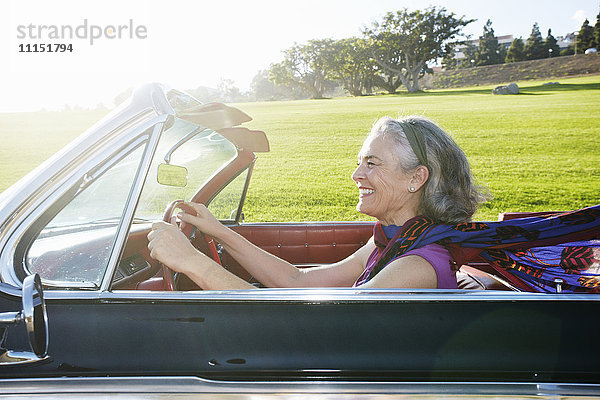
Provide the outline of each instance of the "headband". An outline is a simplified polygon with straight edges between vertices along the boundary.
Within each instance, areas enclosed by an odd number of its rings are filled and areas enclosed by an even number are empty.
[[[412,149],[421,164],[428,167],[427,153],[422,130],[419,126],[409,122],[405,121],[399,121],[400,126],[405,134]]]

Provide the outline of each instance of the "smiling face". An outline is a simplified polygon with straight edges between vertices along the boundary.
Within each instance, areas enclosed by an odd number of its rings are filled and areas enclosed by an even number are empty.
[[[357,206],[358,211],[378,219],[385,225],[401,225],[407,220],[417,215],[420,196],[418,189],[420,185],[414,183],[414,174],[404,172],[399,165],[399,153],[396,149],[396,144],[380,135],[369,135],[365,141],[358,155],[358,166],[351,176],[359,188],[359,200]],[[411,187],[416,188],[415,192],[410,191]]]

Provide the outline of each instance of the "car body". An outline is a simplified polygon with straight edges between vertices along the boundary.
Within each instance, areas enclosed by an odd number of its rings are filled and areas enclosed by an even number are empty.
[[[219,392],[240,396],[309,395],[341,395],[515,396],[600,395],[600,361],[593,354],[593,334],[599,331],[600,296],[589,294],[546,294],[522,292],[485,273],[484,264],[463,269],[478,282],[493,280],[495,290],[485,290],[485,282],[477,290],[320,288],[202,291],[184,276],[177,277],[177,291],[166,291],[160,266],[149,257],[146,236],[153,220],[160,219],[166,205],[177,198],[205,203],[220,220],[259,246],[299,266],[337,262],[359,248],[372,236],[372,222],[243,223],[242,207],[257,153],[270,150],[265,134],[238,126],[250,118],[237,109],[218,104],[201,104],[188,95],[154,83],[138,89],[129,100],[49,160],[0,195],[0,310],[5,315],[2,349],[27,353],[28,337],[14,314],[33,294],[20,289],[28,276],[40,275],[47,318],[47,348],[39,345],[27,362],[6,360],[0,364],[0,393],[38,397],[63,393],[122,395],[143,393],[148,399],[188,392],[200,398]],[[244,279],[255,282],[228,254],[221,252],[223,266]],[[205,252],[207,243],[195,232],[190,240]],[[46,327],[40,315],[36,326],[30,326],[30,335]],[[167,165],[166,177],[160,178],[159,165]],[[164,178],[169,185],[157,183]]]

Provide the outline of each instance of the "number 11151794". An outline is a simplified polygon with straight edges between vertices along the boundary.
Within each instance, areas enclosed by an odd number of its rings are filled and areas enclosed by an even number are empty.
[[[56,53],[73,52],[73,48],[72,44],[56,43],[41,44],[35,43],[31,44],[30,43],[26,44],[19,44],[19,53]]]

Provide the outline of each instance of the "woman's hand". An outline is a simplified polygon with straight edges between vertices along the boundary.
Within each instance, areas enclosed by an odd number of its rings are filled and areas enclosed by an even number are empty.
[[[173,217],[172,223],[160,222],[153,223],[151,231],[148,235],[150,256],[175,271],[183,273],[196,283],[200,288],[208,290],[249,289],[254,289],[255,287],[229,272],[202,253],[194,248],[184,233],[177,226]],[[207,210],[205,211],[214,219]],[[201,217],[199,219],[205,222]]]
[[[188,273],[194,268],[194,264],[197,263],[198,257],[205,256],[195,249],[188,239],[175,224],[160,221],[153,223],[152,228],[147,237],[149,241],[148,247],[150,251],[150,256],[177,272]]]
[[[199,230],[206,235],[216,238],[219,238],[219,234],[224,227],[212,214],[205,205],[197,203],[187,202],[184,204],[191,207],[196,212],[195,216],[185,211],[185,208],[177,214],[177,218],[181,221],[181,230],[185,229],[187,223],[193,225]]]

